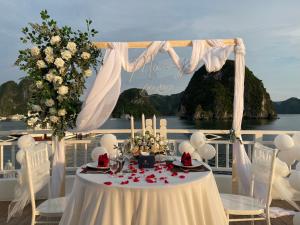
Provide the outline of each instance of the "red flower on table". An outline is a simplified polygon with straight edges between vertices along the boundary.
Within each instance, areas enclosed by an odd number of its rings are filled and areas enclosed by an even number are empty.
[[[104,184],[110,186],[108,185],[112,185],[112,182],[108,181],[109,182],[104,182]]]
[[[135,177],[133,180],[133,182],[139,182],[140,181],[138,177]]]
[[[176,172],[172,172],[171,176],[177,176],[179,174]]]
[[[108,167],[109,163],[109,159],[107,153],[106,153],[102,155],[99,155],[98,160],[98,167]]]
[[[186,177],[184,175],[180,175],[179,177],[180,179],[184,179]]]
[[[192,166],[192,162],[191,155],[188,153],[184,152],[181,158],[181,163],[185,166]]]

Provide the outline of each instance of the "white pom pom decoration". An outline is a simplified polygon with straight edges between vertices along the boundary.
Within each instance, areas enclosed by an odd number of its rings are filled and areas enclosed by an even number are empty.
[[[93,149],[91,153],[91,157],[93,161],[97,161],[99,157],[99,155],[102,155],[109,152],[105,149],[107,148],[101,147],[97,147]]]
[[[296,146],[300,146],[300,133],[296,133],[292,136],[293,142],[294,140],[294,145]]]
[[[275,161],[275,174],[276,176],[287,177],[290,173],[290,171],[288,165],[284,162],[282,161],[278,158],[276,158]]]
[[[198,152],[194,151],[196,152],[193,152],[191,156],[193,160],[194,159],[198,161],[202,161],[202,159]]]
[[[294,142],[292,138],[293,137],[289,137],[291,136],[285,134],[281,134],[281,135],[276,136],[275,140],[274,138],[274,143],[276,147],[277,148],[281,151],[284,151],[289,150],[294,146]]]
[[[192,154],[195,150],[194,148],[189,141],[184,141],[180,143],[178,147],[180,153],[183,154],[184,152]]]
[[[283,151],[279,151],[278,156],[279,159],[284,162],[287,163],[288,166],[292,165],[295,161],[295,157],[293,153],[295,152],[291,151],[287,151],[289,152]]]
[[[107,151],[109,155],[117,154],[117,149],[114,147],[117,146],[117,139],[115,135],[111,134],[106,134],[101,137],[100,142],[101,146],[105,148]]]
[[[293,218],[293,225],[300,225],[300,212],[299,212],[295,213],[295,214]]]
[[[292,172],[288,179],[291,186],[295,189],[299,191],[300,191],[300,171],[297,171],[296,170],[292,171]]]
[[[18,163],[22,164],[23,160],[25,157],[25,151],[23,150],[19,150],[16,155],[16,159],[18,162]]]
[[[206,160],[209,160],[215,157],[216,153],[216,151],[214,147],[215,146],[213,146],[209,144],[205,144],[204,146],[199,149],[198,150],[199,153],[202,158]]]
[[[199,148],[203,146],[204,146],[205,142],[206,142],[206,138],[204,134],[202,132],[198,131],[194,133],[193,133],[190,138],[190,142],[194,148]]]
[[[33,148],[35,144],[35,140],[29,135],[23,135],[25,136],[21,136],[18,140],[18,145],[20,149],[24,150],[28,150],[32,148],[32,146]]]

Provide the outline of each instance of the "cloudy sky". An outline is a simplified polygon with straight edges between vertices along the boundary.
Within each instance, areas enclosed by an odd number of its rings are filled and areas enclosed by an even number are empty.
[[[248,1],[228,0],[224,1],[208,0],[203,1],[195,0],[191,1],[173,0],[153,0],[149,1],[135,0],[106,1],[102,0],[47,0],[42,1],[24,0],[0,0],[0,83],[10,80],[16,80],[25,75],[12,65],[17,56],[18,49],[25,47],[18,41],[21,34],[20,30],[29,22],[39,22],[39,11],[46,8],[51,16],[57,20],[60,25],[69,25],[75,28],[84,29],[86,17],[94,20],[94,27],[100,32],[96,40],[103,41],[129,41],[152,40],[188,39],[204,39],[242,37],[247,47],[246,64],[264,83],[273,100],[283,100],[290,97],[300,97],[300,0],[294,0],[285,1],[279,0],[256,0]],[[134,74],[123,74],[123,89],[134,87],[144,87],[150,92],[155,92],[163,94],[176,93],[185,89],[190,77],[179,78],[171,62],[167,56],[162,56],[153,62],[152,66]],[[183,57],[189,57],[190,49],[181,49],[177,52]],[[140,52],[135,50],[131,53],[131,57],[137,56]],[[88,81],[88,85],[92,84],[93,78]]]

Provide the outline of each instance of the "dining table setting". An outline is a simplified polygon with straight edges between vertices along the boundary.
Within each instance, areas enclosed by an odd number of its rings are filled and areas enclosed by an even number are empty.
[[[88,163],[77,169],[73,188],[66,208],[59,225],[146,225],[167,224],[178,225],[224,225],[228,223],[216,183],[211,169],[205,162],[193,159],[189,153],[184,153],[181,157],[177,156],[161,157],[152,157],[149,155],[141,155],[137,157],[125,157],[125,154],[115,155],[102,152],[102,154],[97,155],[98,160]]]

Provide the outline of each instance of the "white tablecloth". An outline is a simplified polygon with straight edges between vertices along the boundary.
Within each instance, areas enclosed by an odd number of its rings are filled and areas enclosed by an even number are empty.
[[[219,194],[214,177],[211,171],[207,172],[187,173],[180,173],[176,176],[171,176],[171,172],[163,170],[158,171],[150,170],[142,174],[137,173],[134,177],[140,177],[140,182],[135,183],[132,179],[128,179],[132,174],[125,174],[123,178],[112,178],[108,175],[104,174],[86,174],[80,173],[81,169],[77,170],[72,192],[68,204],[59,225],[223,225],[228,224]],[[157,183],[147,183],[144,178],[153,173],[157,178]],[[125,185],[119,184],[125,180],[129,180],[129,184]],[[160,181],[160,177],[165,177],[169,183],[165,184],[163,178]],[[112,185],[104,185],[105,181],[111,181]]]

